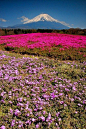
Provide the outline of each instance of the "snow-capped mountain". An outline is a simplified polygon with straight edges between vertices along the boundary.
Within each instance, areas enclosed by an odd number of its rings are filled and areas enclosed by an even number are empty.
[[[41,21],[46,21],[55,22],[59,22],[59,21],[53,18],[47,14],[41,14],[37,16],[32,19],[25,21],[24,24],[29,23]]]
[[[47,14],[41,14],[31,19],[28,19],[28,18],[24,16],[20,17],[24,20],[20,20],[24,23],[22,24],[21,24],[10,27],[8,28],[13,28],[28,29],[69,29],[70,28],[69,24],[66,23],[62,21],[60,21],[56,19],[55,19],[49,15]]]

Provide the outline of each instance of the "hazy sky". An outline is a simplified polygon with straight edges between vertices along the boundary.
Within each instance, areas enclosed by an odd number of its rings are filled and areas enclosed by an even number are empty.
[[[48,14],[54,18],[60,21],[63,21],[71,26],[71,27],[86,28],[86,0],[0,0],[0,26],[10,26],[18,24],[23,24],[22,19],[21,17],[23,16],[29,19],[31,19],[38,15],[42,13],[44,13]]]

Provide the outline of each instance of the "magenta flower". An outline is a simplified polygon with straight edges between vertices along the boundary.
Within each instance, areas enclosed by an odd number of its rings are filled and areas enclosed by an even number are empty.
[[[45,50],[45,47],[50,50],[51,47],[60,45],[63,47],[59,49],[61,50],[59,51],[64,51],[66,47],[68,50],[70,47],[73,48],[81,48],[79,47],[85,48],[86,43],[85,40],[86,42],[86,37],[84,36],[80,36],[76,35],[78,36],[63,34],[54,33],[50,34],[51,33],[47,34],[48,33],[43,34],[39,33],[35,34],[36,33],[32,34],[34,33],[30,34],[22,34],[15,36],[17,35],[12,36],[14,35],[9,36],[5,37],[7,36],[1,36],[0,41],[1,44],[6,43],[7,46],[12,47],[19,47],[17,48],[23,47],[32,48],[30,49],[38,48],[42,48],[40,49]],[[6,58],[5,54],[4,56],[3,54],[2,58]],[[32,42],[28,43],[28,40]],[[84,54],[83,56],[85,56]]]

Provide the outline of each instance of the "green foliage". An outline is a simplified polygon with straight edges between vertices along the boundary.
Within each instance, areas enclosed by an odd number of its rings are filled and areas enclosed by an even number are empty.
[[[80,69],[76,67],[70,65],[64,64],[60,65],[62,66],[58,66],[58,74],[56,74],[60,77],[62,74],[64,78],[73,79],[73,80],[77,80],[85,76],[85,73]]]
[[[44,32],[49,33],[56,33],[65,34],[69,34],[82,35],[86,35],[86,29],[75,28],[65,29],[60,30],[52,29],[21,29],[17,28],[19,29],[0,29],[0,35],[7,35],[20,34],[34,33],[46,33]]]

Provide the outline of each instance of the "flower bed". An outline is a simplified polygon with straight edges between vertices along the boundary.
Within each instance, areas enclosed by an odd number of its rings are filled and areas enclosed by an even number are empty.
[[[65,59],[76,60],[84,59],[86,54],[86,36],[74,35],[63,34],[53,33],[32,33],[30,34],[22,34],[16,35],[4,36],[0,36],[0,44],[1,48],[3,46],[6,50],[10,50],[15,52],[31,54],[40,55],[51,57],[53,57],[58,59],[67,60]]]
[[[9,56],[11,55],[6,52],[0,51],[0,105],[1,103],[0,112],[0,125],[1,129],[16,129],[20,128],[25,129],[37,129],[35,128],[41,129],[45,128],[46,129],[63,129],[61,128],[68,129],[74,129],[72,128],[80,129],[78,128],[83,129],[86,127],[85,110],[86,110],[85,105],[86,104],[85,95],[86,86],[85,84],[86,62],[81,62],[83,63],[72,61],[59,61],[42,57],[34,57],[32,58],[18,55],[21,57],[16,58],[16,54]]]

